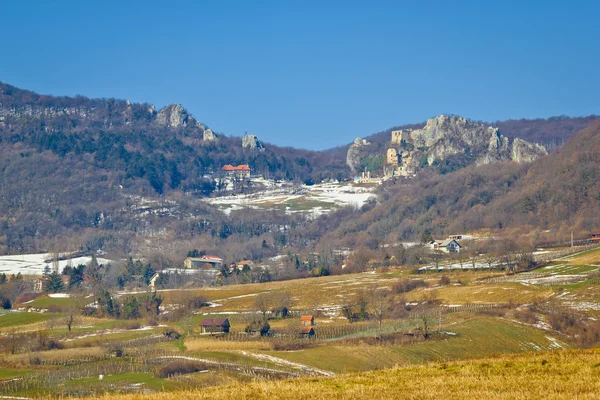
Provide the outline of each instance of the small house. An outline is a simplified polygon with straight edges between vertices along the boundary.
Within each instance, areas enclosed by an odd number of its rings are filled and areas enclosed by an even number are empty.
[[[206,334],[207,333],[229,333],[230,328],[230,324],[227,318],[216,319],[208,318],[203,320],[200,324],[201,332]]]
[[[431,249],[433,250],[442,251],[448,253],[459,253],[462,247],[457,240],[448,238],[444,240],[434,240],[429,243]]]
[[[453,239],[445,239],[445,240],[441,242],[440,247],[443,251],[448,252],[450,252],[459,253],[462,246],[459,244],[457,240]]]
[[[43,279],[39,278],[38,278],[33,281],[33,292],[36,293],[42,293],[43,291],[43,283],[44,283]]]
[[[308,327],[301,327],[300,332],[300,337],[306,338],[310,338],[314,336],[315,334],[314,328],[312,327],[306,326]]]
[[[592,243],[599,243],[600,241],[600,232],[593,232],[588,240]]]
[[[216,268],[218,269],[222,267],[223,263],[223,259],[217,256],[209,255],[205,255],[201,257],[189,257],[184,260],[184,265],[186,269],[198,269],[207,267],[210,268]]]
[[[244,266],[253,267],[254,265],[254,263],[250,260],[243,260],[239,262],[238,262],[236,266],[238,270],[243,270]]]
[[[312,315],[304,315],[306,316],[301,316],[300,321],[301,326],[303,327],[307,327],[314,326],[314,316]]]
[[[159,273],[155,273],[149,280],[149,286],[151,290],[156,290],[156,283],[160,276],[160,274]]]

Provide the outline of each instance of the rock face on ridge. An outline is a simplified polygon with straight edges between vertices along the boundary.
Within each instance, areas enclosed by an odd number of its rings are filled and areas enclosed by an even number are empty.
[[[391,145],[401,156],[401,161],[393,175],[414,175],[419,168],[424,166],[442,164],[447,172],[472,164],[479,165],[506,161],[529,162],[548,153],[544,146],[526,141],[518,138],[511,140],[500,133],[498,128],[465,119],[459,116],[441,116],[430,119],[422,129],[401,131],[393,131]]]
[[[257,137],[256,135],[248,134],[247,134],[243,136],[242,141],[242,148],[245,148],[259,150],[264,150],[264,147],[262,143]]]
[[[364,139],[360,138],[356,138],[350,146],[348,150],[346,159],[346,163],[351,169],[353,174],[357,174],[361,168],[361,157],[366,150],[367,150],[370,143]]]

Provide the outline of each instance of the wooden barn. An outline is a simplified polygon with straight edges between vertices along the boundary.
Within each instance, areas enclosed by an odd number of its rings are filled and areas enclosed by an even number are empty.
[[[230,325],[228,318],[215,318],[217,319],[208,318],[203,320],[200,324],[201,332],[204,333],[229,333]]]
[[[309,326],[305,327],[302,327],[300,330],[300,337],[306,338],[310,338],[314,336],[315,334],[314,328]]]

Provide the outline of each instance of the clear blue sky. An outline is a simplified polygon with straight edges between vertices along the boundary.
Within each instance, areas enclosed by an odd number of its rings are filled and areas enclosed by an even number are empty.
[[[600,50],[600,2],[594,1],[390,1],[138,1],[5,1],[0,8],[0,81],[45,94],[121,98],[152,103],[159,107],[172,103],[181,103],[197,118],[218,132],[241,137],[246,130],[273,144],[319,149],[345,144],[355,138],[405,123],[419,122],[442,113],[452,113],[479,120],[543,117],[563,114],[576,116],[600,113]]]

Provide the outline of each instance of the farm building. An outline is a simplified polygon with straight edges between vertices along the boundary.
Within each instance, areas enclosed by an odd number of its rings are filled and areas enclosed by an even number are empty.
[[[224,318],[216,319],[208,318],[203,320],[200,324],[201,332],[204,333],[229,333],[230,325],[228,318]]]
[[[301,326],[306,327],[314,326],[314,316],[312,315],[304,315],[306,316],[301,316],[300,321]]]
[[[589,241],[593,243],[597,243],[600,242],[600,232],[593,232],[590,236]]]
[[[184,265],[186,269],[210,268],[221,268],[224,260],[219,257],[211,255],[205,255],[201,257],[189,257],[184,260]]]
[[[314,336],[315,334],[314,328],[309,326],[305,327],[302,327],[300,330],[300,337],[309,338]]]

